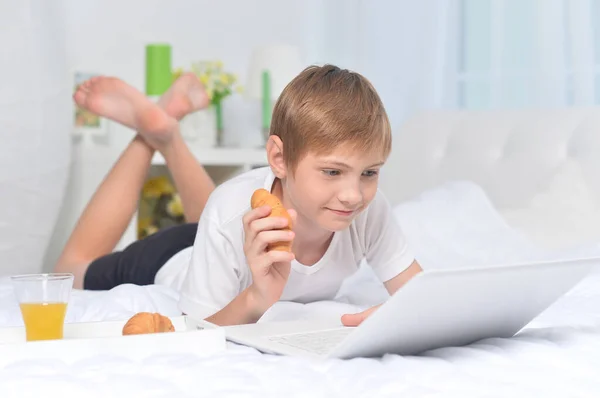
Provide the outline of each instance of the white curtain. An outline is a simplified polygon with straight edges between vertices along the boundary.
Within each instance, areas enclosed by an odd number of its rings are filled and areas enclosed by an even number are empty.
[[[320,48],[319,61],[337,63],[342,67],[353,69],[365,75],[375,86],[383,100],[392,123],[396,127],[415,112],[425,109],[450,108],[458,105],[457,87],[458,61],[460,32],[459,25],[460,2],[452,0],[323,0],[326,26],[322,36],[324,44]]]
[[[463,43],[461,54],[459,89],[460,105],[472,109],[532,107],[554,107],[576,105],[590,105],[597,102],[599,86],[597,76],[599,39],[598,30],[599,15],[598,0],[462,0],[462,31]]]
[[[43,265],[43,258],[62,202],[68,174],[70,150],[70,89],[67,76],[60,1],[34,0],[0,1],[0,46],[2,53],[0,60],[0,73],[2,80],[0,87],[0,276],[21,273],[38,272],[53,265]]]
[[[324,12],[322,42],[318,48],[318,62],[335,62],[363,73],[374,83],[382,96],[395,128],[418,110],[445,108],[487,109],[494,108],[551,107],[596,104],[600,98],[600,80],[598,76],[600,61],[600,0],[322,0]]]

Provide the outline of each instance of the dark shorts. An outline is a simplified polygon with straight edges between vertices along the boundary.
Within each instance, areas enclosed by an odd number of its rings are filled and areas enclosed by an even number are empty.
[[[131,244],[122,251],[114,252],[96,259],[89,265],[84,278],[84,289],[91,290],[107,290],[122,284],[148,285],[154,283],[155,276],[164,264],[175,254],[188,247],[193,246],[197,229],[197,223],[190,223],[167,228]]]

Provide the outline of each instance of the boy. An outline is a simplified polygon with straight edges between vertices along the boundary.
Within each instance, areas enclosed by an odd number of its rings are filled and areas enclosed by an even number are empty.
[[[383,105],[370,83],[358,74],[329,65],[308,68],[289,84],[276,104],[267,151],[270,167],[252,171],[223,184],[213,192],[214,184],[190,152],[179,133],[177,121],[187,114],[208,105],[203,87],[193,75],[183,75],[157,103],[153,104],[141,93],[118,79],[101,77],[85,82],[75,95],[75,101],[84,108],[139,132],[102,183],[84,211],[63,251],[54,271],[75,273],[75,288],[108,289],[121,284],[165,284],[181,290],[180,309],[184,312],[220,325],[254,322],[279,299],[306,302],[333,298],[344,279],[356,271],[361,260],[365,257],[392,294],[421,269],[410,252],[385,199],[377,190],[377,175],[391,149],[391,131]],[[136,242],[119,252],[111,252],[131,219],[155,149],[163,154],[181,197],[188,224],[167,229]],[[279,197],[293,219],[293,232],[280,231],[288,221],[269,217],[270,208],[249,209],[251,195],[257,188],[266,188]],[[266,251],[267,243],[292,239],[292,253]],[[348,326],[357,325],[377,307],[362,313],[344,316],[341,321]]]
[[[328,65],[307,68],[285,88],[274,108],[270,136],[266,147],[269,167],[255,170],[234,178],[218,187],[210,196],[199,223],[193,249],[188,249],[191,259],[189,265],[176,269],[175,263],[163,274],[186,275],[181,288],[180,311],[221,326],[255,322],[278,300],[305,302],[333,299],[343,280],[357,270],[364,257],[391,294],[422,269],[411,253],[386,200],[378,190],[378,174],[391,149],[391,128],[381,100],[370,83],[359,74]],[[253,192],[261,187],[278,196],[293,219],[293,231],[284,230],[286,219],[271,217],[269,206],[250,210],[250,199]],[[342,321],[347,326],[356,326],[373,311],[376,307],[361,313],[343,316]],[[266,250],[267,244],[280,241],[292,241],[292,252]]]

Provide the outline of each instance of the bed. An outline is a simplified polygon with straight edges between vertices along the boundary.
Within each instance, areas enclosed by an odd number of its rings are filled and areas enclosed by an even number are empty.
[[[600,141],[600,108],[470,112],[466,111],[442,111],[421,114],[405,123],[396,133],[393,153],[382,176],[381,186],[392,203],[396,204],[450,180],[470,180],[482,187],[495,207],[512,226],[527,234],[537,243],[548,248],[566,247],[585,242],[598,241],[600,237]]]
[[[472,266],[575,256],[600,256],[600,157],[600,113],[598,109],[564,109],[560,110],[476,112],[433,112],[415,116],[396,131],[393,154],[382,174],[381,186],[394,207],[394,212],[424,268]],[[30,359],[26,361],[3,357],[0,368],[0,396],[38,396],[60,389],[62,396],[136,396],[153,397],[208,396],[439,397],[598,396],[600,384],[600,271],[594,272],[512,339],[489,339],[466,346],[440,349],[412,357],[389,355],[379,359],[313,361],[305,359],[263,355],[250,348],[230,344],[226,352],[208,356],[176,354],[134,359],[124,355],[96,356],[76,361]],[[107,292],[74,292],[66,321],[123,320],[139,311],[158,311],[166,315],[177,315],[177,292],[163,286],[143,287],[124,285]],[[334,316],[385,300],[386,294],[366,265],[342,286],[336,301],[310,304],[277,303],[262,320]],[[0,326],[15,326],[22,322],[7,279],[0,279]]]

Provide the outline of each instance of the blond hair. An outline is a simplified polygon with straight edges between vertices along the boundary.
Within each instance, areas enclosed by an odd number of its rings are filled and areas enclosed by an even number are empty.
[[[345,147],[366,153],[370,151],[379,151],[385,160],[391,151],[391,129],[387,114],[379,96],[370,82],[360,74],[339,68],[333,65],[309,66],[289,83],[283,91],[274,108],[270,130],[270,134],[278,136],[283,142],[283,152],[286,166],[294,170],[300,160],[309,152],[319,155],[327,154],[335,148]]]

